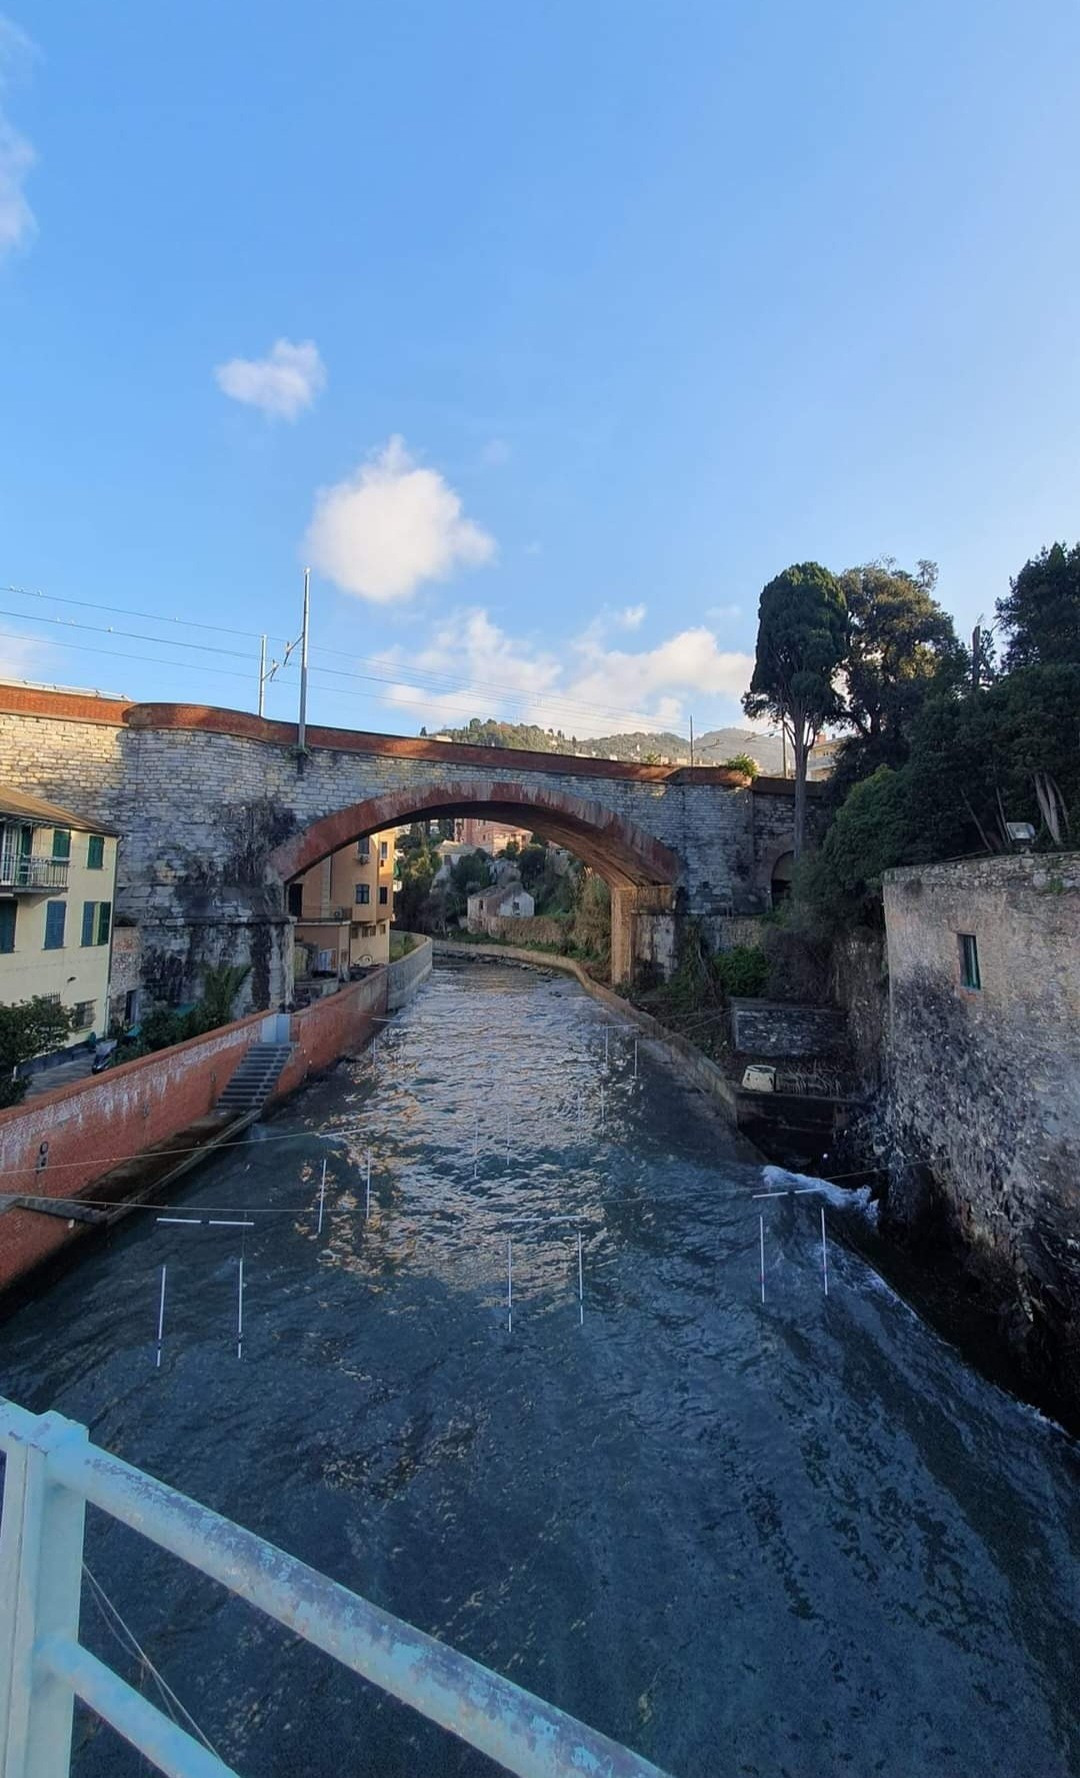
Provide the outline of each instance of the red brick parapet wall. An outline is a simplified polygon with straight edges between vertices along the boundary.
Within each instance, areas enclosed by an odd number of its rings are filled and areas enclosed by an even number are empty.
[[[0,1193],[62,1198],[78,1198],[115,1165],[175,1136],[211,1111],[250,1045],[259,1041],[266,1014],[258,1013],[172,1048],[136,1060],[0,1112]],[[293,1052],[271,1098],[280,1100],[347,1052],[365,1044],[387,1004],[387,973],[384,968],[291,1016]],[[87,1226],[14,1208],[0,1214],[0,1291],[50,1257]],[[42,1144],[47,1144],[44,1166],[38,1167]]]
[[[674,767],[443,742],[424,737],[393,736],[374,732],[308,725],[307,746],[440,763],[485,766],[502,773],[531,772],[655,783],[707,783],[737,788],[749,782],[742,774],[719,767]],[[289,748],[297,745],[297,725],[265,719],[248,712],[192,704],[142,703],[75,692],[59,692],[16,684],[0,686],[0,712],[139,730],[186,730],[221,734]]]

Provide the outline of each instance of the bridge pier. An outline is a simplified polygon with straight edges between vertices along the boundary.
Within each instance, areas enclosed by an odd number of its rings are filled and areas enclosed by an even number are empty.
[[[625,983],[632,984],[644,973],[667,981],[676,966],[676,916],[674,912],[674,890],[664,885],[611,889],[611,979],[613,986]]]

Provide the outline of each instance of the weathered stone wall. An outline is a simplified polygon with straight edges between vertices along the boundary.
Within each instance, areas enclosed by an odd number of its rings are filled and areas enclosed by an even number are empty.
[[[888,1133],[890,1141],[887,1218],[910,1227],[941,1213],[968,1253],[999,1284],[1014,1344],[1031,1368],[1080,1402],[1080,856],[1073,855],[985,858],[891,872],[884,881],[890,990]],[[977,939],[981,988],[963,986],[959,935]]]
[[[738,997],[730,1000],[732,1045],[736,1051],[748,1055],[786,1057],[820,1057],[838,1053],[844,1049],[846,1039],[844,1014],[832,1008]]]
[[[490,937],[503,938],[526,946],[535,943],[559,944],[569,933],[569,921],[560,920],[552,916],[537,915],[525,917],[491,915],[484,919],[483,928]]]
[[[775,853],[787,844],[791,820],[790,786],[747,785],[715,768],[669,769],[492,750],[312,728],[306,758],[296,757],[294,729],[237,713],[176,706],[147,706],[4,687],[0,691],[0,778],[72,807],[122,833],[115,908],[138,923],[143,939],[143,982],[154,998],[193,998],[206,964],[246,960],[253,965],[247,993],[255,1006],[276,1006],[286,998],[292,978],[292,925],[285,913],[283,886],[291,854],[314,825],[362,803],[380,806],[370,828],[390,824],[385,811],[420,810],[450,784],[457,802],[499,809],[509,800],[624,889],[663,884],[679,909],[705,917],[763,906]],[[618,938],[619,963],[639,951],[636,914]],[[641,932],[646,948],[663,950],[662,934]]]
[[[850,1053],[857,1083],[864,1092],[872,1093],[879,1087],[884,1076],[889,1013],[888,980],[884,933],[866,928],[852,928],[833,941],[828,971],[831,996],[846,1016]]]

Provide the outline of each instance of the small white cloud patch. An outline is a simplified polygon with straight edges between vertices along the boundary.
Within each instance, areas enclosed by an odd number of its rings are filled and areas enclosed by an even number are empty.
[[[234,358],[216,367],[214,372],[218,385],[226,395],[242,403],[256,407],[270,417],[294,420],[313,403],[326,384],[326,370],[316,346],[311,340],[295,344],[284,338],[276,340],[267,357],[257,360]]]
[[[493,559],[496,549],[494,538],[463,515],[461,499],[436,470],[417,465],[400,437],[395,436],[347,479],[319,492],[306,539],[306,554],[312,565],[345,591],[379,604],[408,599],[425,581],[446,579],[459,567],[479,566]]]

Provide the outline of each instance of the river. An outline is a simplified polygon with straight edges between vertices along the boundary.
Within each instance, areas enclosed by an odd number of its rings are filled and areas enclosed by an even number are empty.
[[[250,1219],[251,1229],[164,1224],[144,1210],[0,1328],[0,1382],[14,1400],[88,1422],[92,1438],[643,1753],[679,1778],[973,1778],[1060,1778],[1080,1774],[1080,1451],[1061,1431],[972,1371],[843,1240],[866,1207],[833,1189],[760,1199],[776,1177],[654,1052],[567,978],[472,961],[444,965],[364,1055],[344,1063],[185,1186],[176,1214]],[[432,1778],[492,1773],[494,1767],[126,1530],[90,1512],[86,1563],[221,1755],[244,1774]],[[75,1778],[126,1778],[144,1769],[137,1755],[79,1710]],[[84,1639],[134,1681],[139,1667],[115,1644],[87,1593]],[[168,1276],[161,1365],[154,1350],[162,1264]],[[245,1280],[242,1357],[235,1342],[240,1254]],[[313,1211],[327,1160],[325,1227]]]

